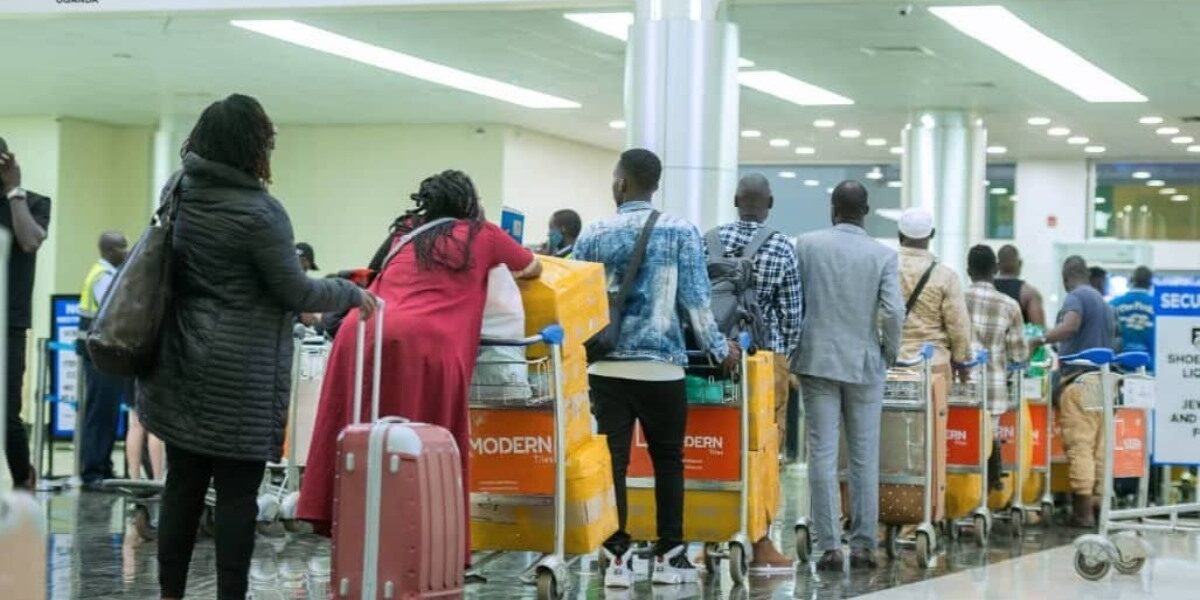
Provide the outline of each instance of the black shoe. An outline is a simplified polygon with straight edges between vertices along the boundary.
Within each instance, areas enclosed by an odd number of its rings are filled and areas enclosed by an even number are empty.
[[[872,570],[878,568],[878,561],[875,552],[859,548],[861,549],[853,549],[850,556],[850,565],[854,570],[859,568]]]
[[[99,493],[108,491],[104,485],[104,479],[97,479],[99,480],[86,481],[82,483],[82,490],[86,492],[94,492]]]
[[[843,553],[839,550],[831,550],[825,552],[821,559],[817,563],[816,567],[817,571],[826,571],[841,572],[845,569]]]

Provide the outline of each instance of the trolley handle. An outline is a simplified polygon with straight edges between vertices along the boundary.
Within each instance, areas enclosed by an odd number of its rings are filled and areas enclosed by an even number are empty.
[[[1111,348],[1098,347],[1085,350],[1077,353],[1060,356],[1060,361],[1067,364],[1079,366],[1091,366],[1096,367],[1111,363],[1117,360],[1117,356]]]
[[[565,336],[565,332],[561,326],[556,324],[552,324],[542,329],[538,334],[518,339],[490,338],[481,338],[480,345],[486,347],[527,347],[539,344],[554,345],[562,345]]]
[[[927,342],[922,345],[918,354],[910,358],[897,358],[894,365],[895,367],[902,368],[914,367],[932,359],[934,352],[933,345]]]
[[[961,369],[969,369],[978,367],[988,363],[990,356],[988,350],[984,349],[979,349],[972,358],[972,359],[964,363],[956,363],[955,366]]]
[[[1134,351],[1126,352],[1116,355],[1115,361],[1122,369],[1129,370],[1136,370],[1144,367],[1148,367],[1151,361],[1150,355],[1146,352]]]

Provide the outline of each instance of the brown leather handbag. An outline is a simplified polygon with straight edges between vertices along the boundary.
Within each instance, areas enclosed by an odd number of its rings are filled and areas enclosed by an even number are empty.
[[[115,278],[87,334],[87,348],[90,358],[97,368],[108,374],[125,377],[147,375],[155,367],[162,325],[170,306],[171,292],[171,263],[173,228],[180,201],[179,192],[183,172],[177,172],[163,189],[159,208],[149,226],[143,233]]]

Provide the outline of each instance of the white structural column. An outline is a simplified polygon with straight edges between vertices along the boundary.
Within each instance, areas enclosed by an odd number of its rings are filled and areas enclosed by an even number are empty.
[[[984,195],[984,176],[986,164],[986,132],[981,119],[965,111],[937,109],[917,111],[903,132],[904,142],[902,204],[906,207],[924,207],[933,213],[936,233],[931,249],[942,263],[965,277],[966,255],[971,244],[981,239]]]
[[[180,151],[197,118],[177,115],[167,115],[160,118],[153,140],[153,174],[148,198],[151,215],[158,207],[161,190],[171,176],[181,165]]]
[[[663,160],[664,168],[659,203],[664,211],[689,219],[704,229],[733,218],[733,196],[737,178],[738,116],[737,62],[739,49],[737,26],[724,20],[722,3],[715,0],[636,0],[635,22],[630,28],[626,59],[625,110],[629,146],[652,150]]]

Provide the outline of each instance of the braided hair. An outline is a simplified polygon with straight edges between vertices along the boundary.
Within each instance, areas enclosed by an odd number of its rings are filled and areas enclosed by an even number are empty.
[[[441,218],[448,217],[456,220],[438,225],[424,232],[410,243],[415,249],[417,266],[421,270],[443,269],[455,272],[465,271],[471,267],[472,259],[470,251],[471,245],[482,224],[482,212],[477,191],[471,179],[463,172],[456,170],[447,170],[427,178],[421,183],[418,191],[410,196],[416,206],[396,219],[389,229],[389,234],[372,259],[370,267],[373,272],[379,273],[397,235],[404,235],[425,223]],[[455,238],[451,233],[458,220],[467,220],[471,225],[466,239]]]

